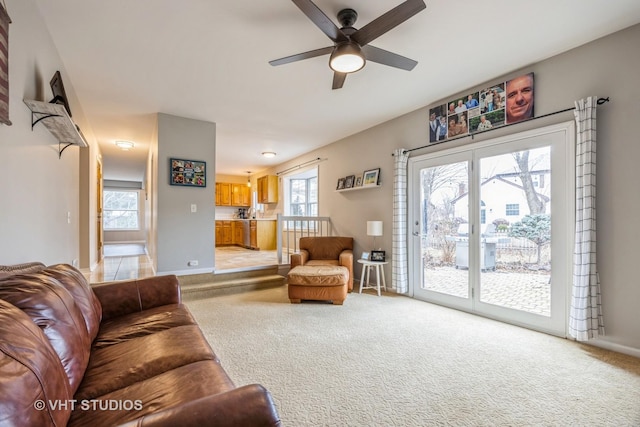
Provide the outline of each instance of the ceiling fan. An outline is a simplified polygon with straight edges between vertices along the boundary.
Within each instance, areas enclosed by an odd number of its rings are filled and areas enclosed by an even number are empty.
[[[365,64],[367,60],[385,65],[410,71],[417,65],[416,61],[388,51],[368,45],[374,40],[426,8],[424,0],[407,0],[359,29],[353,27],[358,15],[354,9],[344,9],[339,12],[337,17],[342,27],[338,28],[311,0],[292,0],[295,5],[322,31],[333,41],[334,45],[297,54],[270,61],[269,65],[276,66],[324,55],[330,54],[329,66],[334,72],[332,89],[341,89],[348,73],[359,71]]]

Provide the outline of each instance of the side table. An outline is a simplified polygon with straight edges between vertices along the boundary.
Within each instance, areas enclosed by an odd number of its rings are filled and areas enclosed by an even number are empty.
[[[382,262],[359,259],[358,258],[357,262],[363,265],[363,270],[361,275],[360,284],[360,289],[359,293],[362,293],[362,289],[376,289],[378,296],[381,296],[380,282],[382,277],[382,287],[386,292],[386,284],[384,272],[384,266],[389,262],[385,261]],[[374,267],[376,271],[376,286],[369,285],[370,275],[370,271]]]

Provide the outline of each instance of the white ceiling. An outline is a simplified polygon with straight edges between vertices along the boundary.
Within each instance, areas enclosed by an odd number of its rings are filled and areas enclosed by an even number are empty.
[[[142,180],[149,142],[154,130],[156,112],[217,123],[217,173],[239,175],[264,169],[489,80],[640,22],[640,0],[547,0],[525,1],[501,0],[425,0],[428,8],[370,44],[419,61],[417,68],[409,72],[369,62],[363,70],[348,77],[342,90],[331,90],[332,74],[325,56],[273,68],[267,61],[333,44],[290,0],[257,1],[253,0],[35,0],[63,60],[65,85],[73,87],[83,110],[103,152],[105,179]],[[401,0],[316,0],[316,4],[336,23],[336,13],[347,6],[358,11],[357,29],[399,4]],[[134,151],[121,152],[113,142],[123,139],[135,142]],[[259,154],[264,151],[277,151],[277,157],[267,160]]]

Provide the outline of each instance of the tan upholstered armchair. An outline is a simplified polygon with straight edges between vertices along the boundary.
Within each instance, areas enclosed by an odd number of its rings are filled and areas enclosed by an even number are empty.
[[[292,269],[297,266],[330,265],[337,265],[346,267],[349,271],[348,292],[351,292],[353,288],[353,238],[349,237],[326,236],[322,237],[301,237],[299,243],[300,251],[291,255],[290,261],[290,265]]]

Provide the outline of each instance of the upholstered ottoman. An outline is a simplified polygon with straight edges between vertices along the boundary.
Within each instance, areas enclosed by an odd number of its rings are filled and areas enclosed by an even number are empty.
[[[288,274],[288,295],[291,303],[299,303],[303,300],[311,300],[330,301],[336,305],[342,305],[347,295],[347,289],[349,277],[349,272],[347,268],[342,266],[326,265],[315,265],[313,266],[297,266],[290,270]]]

